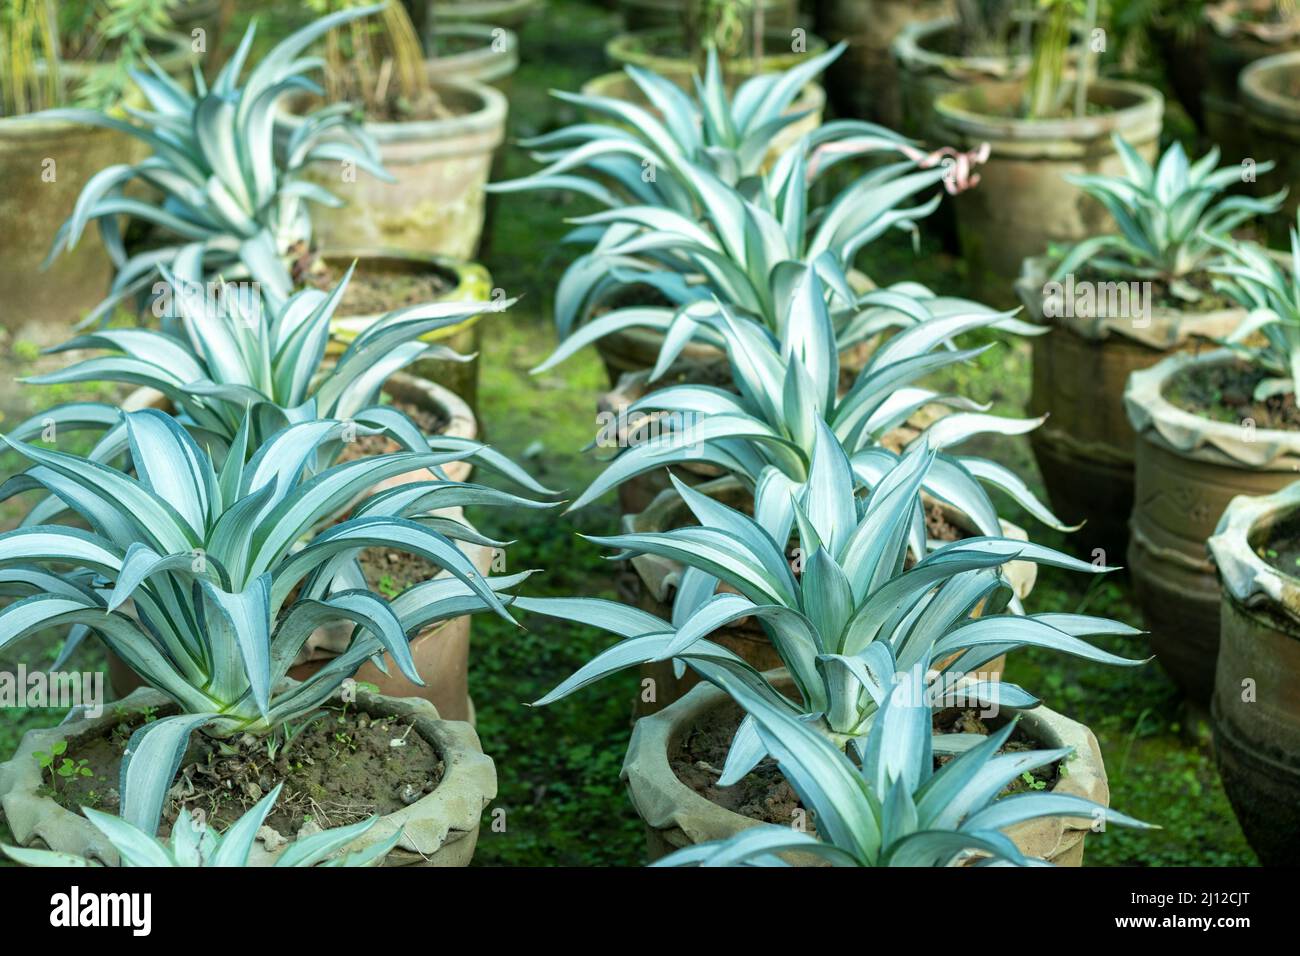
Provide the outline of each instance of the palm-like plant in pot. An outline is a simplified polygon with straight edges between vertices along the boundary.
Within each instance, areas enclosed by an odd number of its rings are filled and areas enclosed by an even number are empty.
[[[439,506],[513,498],[468,484],[436,480],[406,485],[364,499],[347,519],[315,531],[366,490],[388,477],[446,463],[454,454],[402,452],[348,461],[313,473],[311,466],[319,448],[353,427],[340,421],[310,420],[279,430],[249,457],[250,426],[242,427],[218,468],[178,422],[156,409],[125,414],[132,474],[71,454],[8,439],[6,443],[33,463],[3,487],[5,498],[35,488],[56,493],[90,530],[52,524],[23,527],[0,537],[0,573],[35,592],[0,611],[0,647],[51,627],[70,628],[70,645],[94,633],[152,689],[123,703],[132,732],[121,755],[120,788],[123,819],[148,833],[155,831],[186,747],[216,741],[265,749],[339,695],[341,686],[365,661],[387,654],[411,683],[420,683],[406,636],[435,621],[488,609],[509,618],[499,591],[527,575],[485,579],[455,544],[474,532],[430,513]],[[36,733],[0,773],[7,819],[20,843],[38,830],[52,849],[83,853],[98,839],[87,824],[40,795],[31,750],[47,736],[78,742],[108,733],[120,720],[115,716]],[[371,713],[430,718],[419,732],[447,763],[465,760],[471,790],[486,800],[495,782],[470,728],[450,721],[442,731],[428,702],[376,698]],[[364,587],[357,556],[371,546],[418,555],[449,571],[449,576],[413,585],[390,601]],[[301,683],[284,680],[299,651],[320,628],[345,623],[353,628],[348,649]],[[433,853],[441,843],[424,835],[402,843],[406,849]],[[388,818],[370,837],[380,840],[402,821]],[[139,710],[146,706],[163,708],[160,718],[142,723]],[[453,828],[472,830],[482,803],[475,802],[472,827],[457,819]]]
[[[1086,520],[1085,550],[1102,549],[1109,555],[1122,554],[1128,539],[1127,519],[1133,503],[1133,435],[1120,399],[1129,374],[1202,339],[1228,335],[1246,315],[1241,305],[1212,287],[1213,261],[1221,256],[1219,245],[1251,218],[1276,211],[1282,195],[1256,198],[1227,192],[1243,179],[1240,165],[1217,168],[1218,148],[1191,163],[1180,144],[1172,144],[1153,168],[1118,134],[1112,144],[1123,165],[1123,175],[1068,175],[1067,179],[1106,208],[1119,231],[1089,237],[1055,256],[1036,256],[1025,261],[1015,288],[1033,320],[1052,330],[1034,341],[1032,412],[1049,416],[1047,423],[1030,437],[1054,507],[1067,516]]]
[[[1034,707],[1038,700],[989,672],[989,662],[1021,646],[1051,648],[1100,662],[1139,664],[1091,645],[1084,636],[1137,634],[1125,625],[1097,617],[1069,614],[1022,614],[1004,573],[1014,559],[1087,572],[1105,570],[1032,543],[996,536],[979,536],[928,548],[919,491],[935,456],[928,448],[913,449],[863,497],[856,495],[850,460],[827,432],[809,483],[793,501],[798,547],[795,565],[768,526],[682,485],[677,486],[701,526],[592,539],[628,554],[648,553],[678,560],[697,573],[691,582],[685,578],[671,621],[607,601],[520,598],[514,606],[608,629],[625,639],[600,654],[537,703],[548,704],[624,667],[659,661],[688,667],[725,691],[735,682],[852,752],[858,754],[897,675],[933,667],[931,686],[942,694],[967,677],[966,700],[994,706]],[[669,767],[666,740],[683,740],[687,725],[717,719],[727,695],[699,688],[667,709],[640,721],[624,771],[651,830],[668,831],[692,814],[691,832],[724,835],[744,826],[744,817],[685,794]],[[716,639],[728,624],[746,618],[758,620],[785,669],[762,673]],[[767,753],[752,715],[736,724],[719,779],[709,783],[724,788],[744,778]],[[934,746],[943,752],[961,751],[972,739],[941,734]],[[1074,783],[1093,787],[1102,771],[1096,757]],[[1085,729],[1073,724],[1067,732],[1091,741]]]
[[[1219,637],[1219,590],[1214,564],[1204,545],[1233,496],[1274,493],[1290,482],[1300,461],[1300,420],[1296,416],[1295,383],[1300,364],[1300,283],[1295,270],[1300,263],[1300,236],[1293,230],[1290,262],[1285,266],[1260,246],[1212,238],[1227,262],[1215,266],[1215,289],[1231,297],[1247,314],[1218,350],[1176,354],[1131,375],[1123,398],[1129,421],[1137,435],[1134,506],[1127,563],[1160,660],[1195,705],[1209,702]]]

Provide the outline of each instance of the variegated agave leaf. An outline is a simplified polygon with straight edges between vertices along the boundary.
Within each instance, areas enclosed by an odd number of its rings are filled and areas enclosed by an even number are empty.
[[[1290,231],[1291,259],[1289,272],[1260,246],[1211,237],[1210,241],[1224,253],[1223,261],[1211,267],[1216,276],[1214,287],[1230,296],[1249,313],[1228,339],[1219,342],[1269,375],[1256,386],[1255,399],[1261,401],[1271,396],[1293,393],[1300,378],[1300,234],[1294,226]],[[1256,345],[1253,339],[1262,335],[1263,345]]]
[[[437,480],[413,483],[370,498],[349,518],[315,531],[384,479],[444,464],[458,453],[403,452],[353,460],[311,474],[308,467],[321,445],[337,439],[346,422],[313,420],[285,427],[246,460],[247,427],[242,429],[219,469],[179,424],[161,411],[147,410],[123,416],[130,447],[130,473],[71,454],[3,439],[33,464],[0,488],[0,499],[35,488],[55,493],[90,530],[54,524],[27,526],[0,536],[0,569],[42,569],[64,580],[62,587],[40,589],[35,578],[26,583],[35,593],[0,610],[0,648],[49,627],[83,627],[101,638],[142,680],[175,700],[181,714],[147,724],[133,735],[122,766],[124,818],[151,832],[190,734],[200,728],[211,734],[264,733],[319,706],[367,659],[390,653],[407,679],[420,684],[406,636],[439,620],[488,609],[510,619],[499,590],[515,585],[528,575],[484,579],[455,541],[479,537],[468,527],[427,514],[430,508],[500,501],[535,504],[474,485]],[[390,601],[368,590],[356,560],[360,552],[373,546],[411,553],[446,571],[447,575],[414,586]],[[300,685],[281,685],[308,636],[331,621],[355,625],[350,648]]]
[[[1215,170],[1220,155],[1217,145],[1195,163],[1190,163],[1181,144],[1174,142],[1165,152],[1154,170],[1119,133],[1111,137],[1125,168],[1124,176],[1068,175],[1064,178],[1098,200],[1117,222],[1119,233],[1088,238],[1069,250],[1053,272],[1056,280],[1085,267],[1108,276],[1164,281],[1173,296],[1194,303],[1202,297],[1189,278],[1204,271],[1221,248],[1236,248],[1228,240],[1232,231],[1257,215],[1271,214],[1279,208],[1287,190],[1262,198],[1239,195],[1224,196],[1225,191],[1242,181],[1241,166],[1232,164]],[[1274,167],[1272,160],[1258,165],[1260,173]]]
[[[293,288],[282,254],[293,244],[311,240],[307,201],[341,206],[341,200],[303,177],[304,169],[318,160],[345,161],[381,178],[389,178],[379,163],[377,147],[350,117],[347,104],[330,105],[308,116],[283,152],[276,149],[273,136],[276,108],[286,94],[320,91],[307,75],[322,63],[302,53],[333,27],[379,12],[381,5],[340,11],[321,18],[284,39],[242,78],[256,28],[251,24],[238,49],[209,88],[196,74],[194,94],[178,84],[150,60],[149,71],[130,74],[149,108],[128,110],[134,123],[89,110],[62,109],[46,112],[46,117],[117,130],[145,143],[152,153],[139,163],[109,166],[88,180],[71,215],[56,234],[50,257],[76,246],[89,222],[96,222],[117,271],[109,295],[87,316],[86,325],[107,317],[116,304],[153,288],[163,265],[190,285],[200,285],[218,276],[255,280],[270,299],[281,303]],[[169,238],[166,244],[128,257],[122,240],[121,217],[141,219]],[[163,195],[161,203],[144,202],[125,193],[136,181]]]
[[[844,866],[1044,865],[1043,861],[1026,856],[1002,831],[1015,823],[1047,817],[1069,817],[1140,828],[1151,826],[1081,797],[1051,792],[1030,792],[998,798],[1003,789],[1022,774],[1068,757],[1069,748],[997,753],[1015,728],[1011,722],[934,771],[930,704],[914,692],[924,679],[924,665],[920,662],[886,693],[857,765],[820,731],[725,676],[717,681],[745,708],[764,750],[770,752],[816,822],[818,837],[783,826],[763,824],[722,840],[687,847],[656,863],[661,866],[787,865],[781,854],[796,852]]]
[[[281,793],[281,783],[222,833],[196,821],[188,809],[182,808],[166,842],[126,820],[84,806],[83,814],[107,838],[119,855],[120,865],[128,867],[247,867],[259,831]],[[344,854],[339,852],[371,829],[380,819],[375,814],[360,822],[302,837],[288,845],[272,865],[279,867],[357,867],[377,865],[401,838],[400,830],[362,850]],[[87,858],[65,853],[0,845],[0,849],[18,864],[36,867],[94,866]]]

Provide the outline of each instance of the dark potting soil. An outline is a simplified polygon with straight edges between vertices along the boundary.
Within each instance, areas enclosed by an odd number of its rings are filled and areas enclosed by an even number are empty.
[[[674,751],[669,754],[670,765],[677,778],[701,796],[723,808],[753,819],[789,826],[797,819],[796,812],[804,809],[799,798],[772,758],[766,758],[742,780],[730,787],[717,786],[732,740],[742,718],[741,707],[730,702],[705,715],[699,724],[687,730]],[[939,733],[974,733],[988,735],[992,730],[973,709],[950,708],[934,714],[933,727]],[[1060,778],[1062,771],[1059,761],[1032,772],[1029,779],[1019,778],[1004,789],[1002,796],[1022,791],[1051,789]],[[1042,746],[1018,727],[998,753],[1032,750]],[[804,821],[806,831],[816,834],[815,823],[809,810]],[[953,758],[935,756],[936,769]]]
[[[385,435],[363,435],[344,445],[339,461],[346,462],[378,454],[391,453],[400,450],[400,446]],[[393,406],[410,417],[425,435],[432,436],[444,433],[449,424],[449,420],[438,412],[415,404],[398,400],[390,402]]]
[[[225,829],[279,783],[285,785],[266,824],[291,841],[308,820],[326,829],[396,812],[434,790],[442,779],[445,765],[435,748],[415,731],[410,718],[377,718],[361,712],[332,705],[271,759],[266,739],[244,734],[223,742],[195,733],[164,807],[161,835],[166,835],[182,807],[202,813],[207,821]],[[83,805],[115,813],[121,806],[117,788],[121,756],[131,733],[145,722],[146,715],[136,715],[120,724],[109,734],[77,746],[76,760],[86,759],[93,776],[77,778],[51,793],[58,803],[75,812]]]
[[[429,269],[416,272],[359,268],[353,274],[334,314],[338,316],[373,315],[386,313],[405,307],[435,302],[454,288],[454,282],[438,271]],[[315,253],[300,249],[292,251],[294,281],[328,292],[344,278],[348,264],[336,265],[322,259]]]
[[[440,568],[420,557],[405,552],[372,547],[362,552],[359,559],[364,574],[368,583],[385,597],[391,599],[411,586],[432,579],[440,572]]]
[[[1276,523],[1268,532],[1266,539],[1255,547],[1257,555],[1268,564],[1284,574],[1293,577],[1300,577],[1300,515],[1289,515]]]
[[[413,99],[396,93],[391,94],[381,103],[368,102],[365,109],[365,121],[370,122],[413,122],[449,119],[458,115],[430,88]]]
[[[1193,365],[1178,372],[1165,384],[1164,397],[1180,409],[1213,421],[1239,424],[1249,418],[1257,429],[1300,430],[1300,414],[1294,394],[1277,395],[1260,402],[1253,398],[1255,387],[1269,374],[1243,361],[1235,360],[1209,365]]]
[[[1150,279],[1150,307],[1172,309],[1191,314],[1203,314],[1236,307],[1236,303],[1229,297],[1213,288],[1211,275],[1204,273],[1197,273],[1184,277],[1182,281],[1200,293],[1200,298],[1190,302],[1171,294],[1169,282],[1162,279]],[[1084,268],[1078,277],[1081,282],[1089,282],[1096,286],[1117,281],[1115,275]]]

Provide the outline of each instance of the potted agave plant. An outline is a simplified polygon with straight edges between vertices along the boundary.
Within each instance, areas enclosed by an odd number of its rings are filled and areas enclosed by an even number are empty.
[[[347,439],[353,423],[312,418],[279,430],[250,456],[251,414],[224,455],[214,462],[177,421],[157,409],[122,414],[130,450],[124,471],[77,455],[5,439],[33,465],[6,485],[7,496],[31,489],[56,490],[74,516],[95,531],[60,524],[30,524],[0,537],[0,565],[31,594],[0,611],[0,647],[51,627],[69,628],[72,644],[93,632],[151,688],[110,714],[64,723],[40,742],[60,738],[72,752],[84,751],[97,787],[117,777],[122,819],[149,834],[158,831],[179,769],[182,773],[181,800],[212,801],[221,792],[259,795],[282,781],[292,790],[332,789],[344,804],[374,804],[381,817],[378,836],[404,829],[387,861],[468,863],[482,808],[495,792],[495,773],[469,724],[442,719],[427,701],[350,693],[345,683],[365,660],[387,653],[410,681],[420,683],[407,636],[435,621],[482,609],[510,617],[497,593],[527,575],[485,580],[436,523],[420,523],[425,507],[404,508],[393,495],[372,495],[350,517],[314,532],[362,493],[388,478],[445,463],[449,454],[407,452],[365,457],[309,472],[316,454]],[[30,740],[21,757],[0,768],[0,805],[20,846],[40,838],[51,850],[82,855],[103,836],[72,810],[82,799],[72,787],[48,793],[32,777]],[[377,546],[415,553],[448,569],[452,577],[415,584],[391,600],[355,584],[359,552]],[[285,678],[299,651],[320,628],[345,620],[355,628],[348,649],[301,684]],[[257,758],[230,762],[235,778],[197,773],[217,749]],[[288,760],[285,747],[306,746],[323,735],[312,761]],[[311,720],[322,707],[333,714],[327,727]],[[357,745],[331,749],[340,733]],[[387,758],[368,764],[376,749]],[[406,745],[389,746],[400,733]]]
[[[416,468],[390,477],[374,487],[392,513],[434,512],[429,522],[454,534],[478,571],[485,573],[500,542],[483,537],[465,524],[457,498],[468,494],[475,502],[537,506],[537,502],[467,484],[473,464],[481,464],[540,494],[548,492],[507,459],[476,441],[477,422],[467,406],[448,390],[396,370],[439,348],[421,341],[432,331],[464,323],[466,316],[492,306],[469,303],[442,303],[403,309],[370,326],[322,373],[333,312],[346,293],[347,278],[328,295],[313,288],[297,292],[280,308],[269,305],[252,316],[238,297],[177,293],[171,320],[161,331],[105,329],[79,336],[54,351],[99,349],[105,352],[30,381],[42,385],[112,381],[139,386],[123,403],[128,408],[164,407],[212,447],[230,449],[246,429],[250,454],[289,424],[315,417],[350,421],[358,432],[349,443],[335,442],[315,454],[312,471],[384,451],[442,455],[439,467],[450,483],[432,489],[424,487]],[[410,641],[411,652],[430,682],[419,687],[366,666],[363,677],[386,690],[428,698],[445,717],[469,719],[467,681],[470,621],[462,615],[429,625]],[[89,458],[112,464],[128,452],[127,432],[116,405],[76,402],[41,412],[12,430],[11,437],[29,441],[52,427],[58,432],[103,431]],[[362,554],[361,573],[365,586],[398,588],[441,573],[427,561],[373,549]],[[348,648],[348,630],[324,630],[308,641],[290,676],[304,678]],[[26,518],[39,524],[58,506],[52,498]],[[119,692],[136,685],[121,666],[114,675]],[[337,507],[335,517],[346,514],[351,501]]]
[[[1054,508],[1067,517],[1085,520],[1087,549],[1102,548],[1108,556],[1124,554],[1128,538],[1127,519],[1133,509],[1133,460],[1135,439],[1120,399],[1130,374],[1199,341],[1229,335],[1247,314],[1237,302],[1213,288],[1211,263],[1233,231],[1256,215],[1275,213],[1282,195],[1260,199],[1224,193],[1242,178],[1241,167],[1215,168],[1219,155],[1217,147],[1192,164],[1178,142],[1170,146],[1154,169],[1118,135],[1113,145],[1124,166],[1124,176],[1085,175],[1065,177],[1109,211],[1121,231],[1085,239],[1058,256],[1037,256],[1026,261],[1015,287],[1031,318],[1052,330],[1034,339],[1032,413],[1048,416],[1045,425],[1031,434],[1032,447]]]
[[[1228,154],[1233,161],[1249,156],[1255,156],[1256,142],[1239,136],[1243,108],[1254,132],[1266,136],[1268,126],[1277,124],[1278,99],[1288,99],[1284,76],[1294,71],[1295,55],[1300,52],[1300,18],[1293,4],[1276,0],[1221,0],[1206,6],[1203,16],[1208,26],[1201,103],[1203,125],[1208,139],[1234,151]],[[1268,66],[1256,67],[1263,60],[1271,61]]]
[[[85,806],[81,810],[114,851],[102,864],[141,867],[239,867],[255,865],[252,861],[271,851],[257,841],[284,785],[278,785],[220,835],[187,808],[181,808],[166,843],[117,817]],[[341,866],[350,867],[371,866],[384,859],[400,837],[401,829],[394,829],[389,836],[363,840],[381,819],[374,815],[358,823],[316,832],[275,848],[273,867]],[[0,845],[0,850],[18,864],[36,867],[80,867],[102,865],[99,859],[69,853]]]
[[[1300,673],[1300,551],[1296,545],[1297,513],[1300,509],[1300,484],[1293,483],[1272,495],[1233,498],[1207,544],[1217,565],[1222,591],[1220,639],[1212,709],[1216,758],[1225,789],[1249,843],[1265,865],[1289,865],[1300,851],[1300,710],[1293,688]]]
[[[986,146],[990,156],[981,170],[982,186],[959,197],[954,207],[962,255],[978,280],[989,283],[990,294],[1016,278],[1023,260],[1045,251],[1053,243],[1073,242],[1107,231],[1105,208],[1061,183],[1066,174],[1121,175],[1124,164],[1111,145],[1113,134],[1119,134],[1143,157],[1154,160],[1161,128],[1164,98],[1158,91],[1143,84],[1095,77],[1092,47],[1076,71],[1069,70],[1067,52],[1080,0],[1052,0],[1035,33],[1031,66],[1025,79],[981,82],[937,97],[934,108],[942,131],[962,149]],[[1096,18],[1083,24],[1084,33],[1091,37]],[[1095,0],[1088,5],[1095,14]]]
[[[1216,268],[1216,288],[1240,304],[1249,314],[1217,350],[1176,354],[1131,375],[1123,397],[1129,421],[1137,435],[1134,506],[1127,562],[1158,658],[1196,705],[1210,702],[1220,629],[1220,593],[1214,563],[1204,548],[1231,499],[1238,495],[1259,495],[1277,491],[1290,482],[1300,464],[1300,423],[1296,421],[1295,376],[1300,364],[1300,281],[1294,269],[1300,261],[1300,238],[1293,229],[1291,269],[1285,269],[1261,247],[1214,239],[1229,262]]]
[[[0,198],[0,215],[8,225],[0,242],[0,297],[6,304],[4,324],[14,332],[24,323],[55,329],[70,327],[98,302],[111,279],[111,264],[103,244],[95,237],[42,274],[42,258],[50,237],[73,209],[80,189],[97,173],[129,152],[130,141],[108,129],[88,130],[46,111],[63,106],[102,108],[121,115],[125,72],[149,53],[157,55],[160,71],[185,74],[193,57],[169,29],[165,14],[153,7],[113,10],[90,21],[65,24],[52,0],[19,0],[0,7],[0,28],[7,48],[0,60],[0,174],[7,186]],[[93,5],[76,5],[79,12],[88,15]],[[51,287],[61,290],[57,297],[48,294]]]
[[[771,527],[679,484],[678,490],[701,521],[701,527],[594,539],[598,544],[683,559],[710,576],[710,585],[685,612],[679,602],[671,622],[621,604],[588,599],[518,598],[515,607],[606,628],[623,637],[536,703],[548,704],[628,665],[671,661],[694,669],[702,679],[727,692],[737,683],[859,758],[899,674],[936,672],[924,685],[943,689],[968,678],[966,699],[998,707],[1033,708],[1038,700],[989,672],[990,661],[1021,646],[1051,648],[1097,661],[1134,664],[1082,640],[1089,635],[1138,633],[1121,624],[1085,615],[999,613],[1019,608],[1002,569],[1013,558],[1091,573],[1101,569],[1038,545],[995,536],[952,542],[927,553],[919,492],[936,455],[923,447],[910,452],[863,497],[855,495],[851,464],[837,442],[822,442],[811,481],[792,502],[803,567],[793,569]],[[698,688],[671,706],[637,723],[623,771],[634,803],[648,825],[652,851],[731,836],[754,823],[757,814],[780,803],[774,790],[784,783],[759,766],[768,752],[754,712],[726,707],[732,699],[743,707],[747,698]],[[712,637],[723,625],[746,618],[759,620],[785,670],[762,673]],[[1044,711],[1047,744],[1084,742],[1088,751],[1067,778],[1105,799],[1104,770],[1090,733],[1080,725]],[[1058,823],[1045,848],[1049,857],[1077,865],[1083,835]],[[948,738],[951,727],[936,727],[933,748],[939,753],[957,754],[971,745],[973,729]],[[643,693],[656,694],[656,684],[643,682]],[[713,594],[715,578],[728,587]]]

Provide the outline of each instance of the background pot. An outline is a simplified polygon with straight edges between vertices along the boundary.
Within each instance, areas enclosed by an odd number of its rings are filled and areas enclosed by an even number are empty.
[[[401,122],[366,122],[364,126],[377,142],[382,163],[397,181],[389,184],[364,173],[344,182],[337,164],[317,163],[309,176],[346,202],[338,210],[318,205],[312,212],[314,236],[322,246],[363,245],[388,247],[463,259],[475,257],[484,223],[485,192],[494,152],[503,141],[508,101],[496,88],[469,81],[436,83],[435,89],[442,101],[455,115],[450,118]],[[285,130],[292,131],[301,120],[294,115],[283,115]]]
[[[683,569],[681,564],[658,555],[640,554],[628,559],[636,576],[632,601],[640,608],[665,620],[671,620],[676,591]],[[754,620],[746,618],[713,632],[708,639],[731,650],[759,670],[764,671],[782,667],[783,663],[762,627]],[[676,490],[669,488],[658,495],[643,512],[622,516],[621,533],[660,532],[694,524],[695,520]],[[676,677],[671,661],[642,664],[641,681],[653,680],[653,701],[638,696],[636,710],[639,715],[655,713],[675,702],[699,683],[699,678],[688,668],[681,677]],[[736,478],[728,476],[696,485],[696,490],[731,507],[748,513],[752,513],[752,495]],[[1030,562],[1011,562],[1008,566],[1008,576],[1017,595],[1023,599],[1028,597],[1036,580],[1037,566]],[[943,503],[938,503],[946,522],[974,533],[966,517]],[[1003,532],[1009,537],[1027,541],[1025,530],[1009,522],[1002,521]],[[984,667],[989,672],[1001,673],[1006,657],[1000,657]]]
[[[894,40],[904,28],[913,23],[922,23],[953,15],[956,7],[951,0],[815,0],[815,26],[818,33],[833,44],[846,39],[850,45],[841,57],[827,69],[826,85],[838,115],[872,120],[893,129],[901,128],[902,113],[898,66],[890,48]]]
[[[1217,350],[1200,355],[1176,354],[1147,369],[1133,373],[1124,395],[1125,410],[1136,434],[1135,496],[1127,563],[1157,658],[1195,705],[1208,705],[1213,688],[1214,664],[1218,653],[1220,592],[1214,563],[1205,547],[1229,501],[1237,495],[1258,495],[1276,491],[1293,480],[1300,465],[1300,432],[1248,430],[1239,425],[1205,419],[1174,406],[1163,395],[1172,376],[1194,363],[1211,364],[1229,359],[1232,352]]]
[[[686,53],[682,31],[679,26],[620,34],[611,39],[604,49],[610,61],[620,67],[630,65],[641,67],[675,80],[679,74],[687,84],[700,65]],[[802,36],[804,49],[797,52],[791,50],[792,35],[785,31],[769,31],[764,34],[765,52],[761,60],[746,56],[729,59],[722,63],[723,73],[730,88],[748,78],[761,73],[783,72],[828,49],[826,41],[815,35]]]
[[[726,838],[760,822],[715,805],[678,779],[671,768],[670,755],[677,751],[684,735],[710,713],[731,703],[729,696],[711,685],[701,684],[669,708],[636,721],[621,775],[636,810],[646,824],[648,857],[652,861],[685,846]],[[1042,706],[1028,710],[1002,707],[1007,719],[1019,714],[1022,728],[1045,748],[1068,746],[1075,748],[1075,757],[1068,762],[1068,772],[1057,781],[1052,792],[1082,796],[1108,807],[1109,791],[1104,763],[1094,735],[1086,726]],[[1023,853],[1048,860],[1059,866],[1081,866],[1088,823],[1080,819],[1050,818],[1017,824],[1006,831]],[[781,690],[793,691],[789,679]]]
[[[1244,111],[1248,131],[1249,157],[1258,163],[1272,160],[1276,165],[1271,171],[1260,173],[1253,189],[1263,196],[1284,187],[1288,189],[1281,212],[1263,219],[1271,239],[1284,244],[1290,228],[1295,225],[1297,208],[1300,203],[1300,51],[1260,59],[1246,68],[1240,75],[1241,104],[1232,118],[1234,124],[1230,141],[1240,141],[1241,115]]]
[[[1150,315],[1135,322],[1132,317],[1044,316],[1044,295],[1053,264],[1046,256],[1026,260],[1015,289],[1031,320],[1052,330],[1033,339],[1032,391],[1028,408],[1032,416],[1047,415],[1047,421],[1029,434],[1030,442],[1054,511],[1070,523],[1087,522],[1072,538],[1086,555],[1101,547],[1108,562],[1119,563],[1128,545],[1128,519],[1133,509],[1134,435],[1121,398],[1130,373],[1151,366],[1171,352],[1189,347],[1196,339],[1227,335],[1245,315],[1239,307],[1198,314],[1154,306]]]
[[[435,39],[425,44],[430,56],[425,61],[425,74],[431,82],[470,81],[493,86],[508,96],[512,78],[519,65],[518,38],[514,32],[501,26],[482,23],[454,22],[437,26]]]
[[[521,26],[528,18],[545,10],[545,0],[430,0],[429,5],[431,17],[435,24],[467,21],[477,23],[485,23],[514,28]]]
[[[1253,120],[1252,99],[1241,82],[1244,78],[1243,71],[1256,62],[1300,50],[1300,34],[1273,42],[1267,41],[1242,29],[1230,11],[1240,4],[1230,2],[1212,5],[1206,12],[1205,74],[1201,97],[1202,122],[1207,138],[1221,147],[1225,162],[1234,163],[1248,156],[1260,161],[1266,158],[1283,158],[1254,155],[1252,143],[1241,136],[1241,118],[1243,105]]]
[[[1212,709],[1216,758],[1225,790],[1250,845],[1265,865],[1293,865],[1300,852],[1300,696],[1294,691],[1300,679],[1300,579],[1265,562],[1257,553],[1276,527],[1293,528],[1300,506],[1300,482],[1276,494],[1258,498],[1233,498],[1208,544],[1218,565],[1222,587],[1221,632]]]
[[[483,754],[476,732],[468,724],[442,719],[426,701],[386,697],[358,689],[354,709],[374,715],[413,718],[415,729],[438,753],[444,762],[443,778],[433,792],[399,811],[385,816],[342,852],[355,852],[388,838],[400,828],[404,835],[384,859],[384,865],[467,866],[474,853],[482,810],[497,793],[496,773],[492,759]],[[69,741],[69,753],[76,753],[79,742],[105,736],[121,721],[148,708],[164,710],[172,704],[166,696],[150,688],[140,688],[99,718],[78,717],[53,728],[27,731],[12,759],[0,766],[0,805],[18,846],[40,847],[81,856],[113,866],[118,864],[117,853],[94,825],[43,794],[44,784],[34,753],[62,740]],[[271,865],[282,850],[270,854],[257,844],[249,860],[252,865]]]
[[[1089,102],[1108,111],[1097,115],[1055,120],[1026,120],[1011,118],[1020,101],[1024,85],[1016,82],[982,83],[938,97],[934,107],[947,138],[960,149],[973,149],[986,142],[991,145],[991,157],[980,169],[981,184],[954,199],[960,247],[973,275],[991,297],[1006,300],[1006,287],[1016,278],[1024,259],[1045,253],[1051,243],[1068,243],[1116,229],[1101,205],[1061,178],[1066,174],[1122,175],[1124,170],[1110,137],[1118,132],[1149,162],[1156,156],[1164,103],[1160,93],[1142,84],[1101,79],[1089,85]]]
[[[618,0],[617,6],[623,17],[626,28],[633,31],[661,27],[681,28],[693,0]],[[761,6],[765,23],[769,29],[787,29],[795,25],[798,12],[798,0],[760,0],[754,6]],[[746,15],[753,16],[752,11]]]
[[[441,277],[448,290],[435,301],[487,302],[493,295],[492,280],[486,269],[477,263],[457,261],[444,257],[395,249],[357,248],[340,247],[321,251],[320,257],[339,276],[356,260],[358,275],[396,275],[432,273]],[[485,316],[475,315],[458,324],[428,335],[422,340],[445,345],[472,358],[465,362],[423,358],[407,367],[407,373],[442,386],[463,399],[477,417],[479,369],[480,322]],[[340,355],[347,344],[384,313],[365,315],[336,315],[331,324],[331,342],[327,348],[327,355]],[[388,310],[399,307],[395,302]]]

